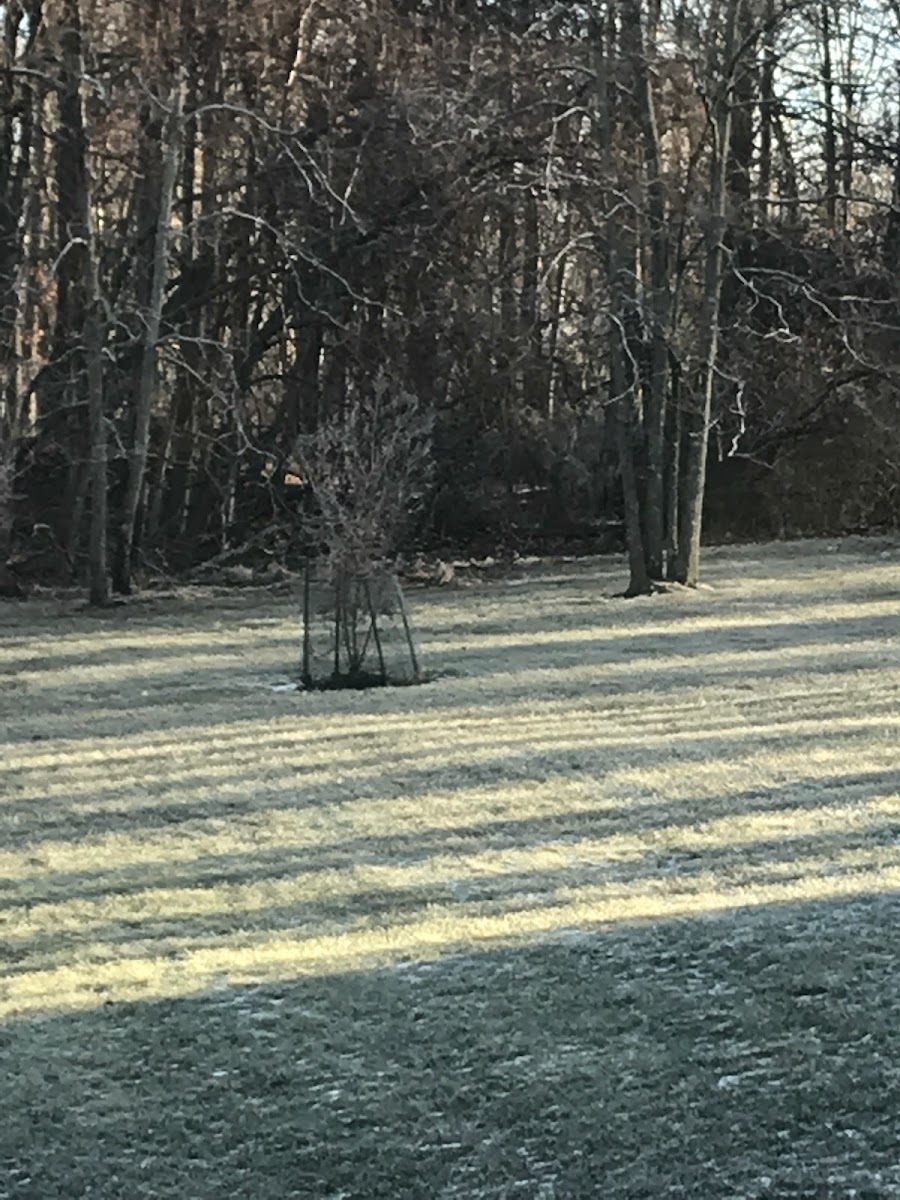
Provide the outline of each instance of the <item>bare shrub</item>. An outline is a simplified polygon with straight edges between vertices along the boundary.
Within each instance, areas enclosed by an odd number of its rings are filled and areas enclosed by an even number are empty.
[[[349,397],[341,411],[309,435],[299,438],[294,453],[314,500],[315,510],[307,520],[308,533],[322,546],[332,575],[363,578],[392,567],[403,530],[426,496],[432,477],[432,413],[411,393],[393,388],[382,370],[368,390]]]
[[[432,414],[411,393],[393,388],[382,370],[367,391],[355,393],[333,417],[312,434],[299,439],[294,454],[316,506],[307,521],[307,531],[324,552],[313,581],[313,567],[307,567],[304,602],[303,685],[364,686],[368,684],[419,680],[419,665],[398,582],[393,574],[400,538],[410,518],[423,501],[432,480]],[[388,661],[385,619],[400,629],[409,664],[409,671]],[[320,630],[326,629],[327,650],[324,654],[317,650]],[[319,672],[319,662],[327,664],[328,675]]]

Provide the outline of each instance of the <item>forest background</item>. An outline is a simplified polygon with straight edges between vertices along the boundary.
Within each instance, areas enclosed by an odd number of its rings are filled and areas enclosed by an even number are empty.
[[[15,593],[34,583],[86,582],[96,604],[152,573],[178,574],[245,549],[274,562],[302,556],[308,496],[301,449],[321,431],[349,430],[362,460],[389,436],[398,413],[429,431],[429,469],[398,549],[450,554],[628,548],[632,593],[662,578],[698,582],[701,542],[895,529],[900,522],[900,417],[897,394],[900,321],[900,8],[894,0],[615,0],[557,3],[538,0],[169,0],[7,0],[0,14],[0,589]]]

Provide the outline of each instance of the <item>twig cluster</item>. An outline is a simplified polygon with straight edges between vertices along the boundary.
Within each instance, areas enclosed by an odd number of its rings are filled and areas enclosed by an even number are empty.
[[[347,399],[343,407],[313,433],[299,438],[294,452],[315,505],[308,522],[309,531],[325,553],[329,572],[334,576],[366,578],[391,564],[404,529],[428,493],[433,473],[432,444],[433,414],[410,392],[393,388],[385,372],[381,371],[369,387]]]

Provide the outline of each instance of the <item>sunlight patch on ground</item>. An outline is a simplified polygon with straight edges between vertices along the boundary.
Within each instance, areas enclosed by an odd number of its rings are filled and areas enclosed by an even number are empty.
[[[292,796],[290,786],[267,789],[265,772],[228,784],[217,782],[189,790],[167,787],[165,777],[155,785],[169,804],[161,823],[153,818],[153,806],[136,808],[132,827],[118,833],[81,829],[76,838],[54,836],[55,817],[42,838],[40,801],[30,800],[32,838],[23,850],[0,850],[0,877],[8,881],[41,878],[51,873],[72,875],[111,866],[120,871],[130,865],[199,862],[203,859],[328,846],[351,839],[371,839],[370,851],[388,853],[398,838],[414,839],[435,831],[458,831],[472,837],[504,822],[541,821],[562,826],[580,815],[608,821],[611,811],[640,832],[647,805],[670,805],[670,816],[702,823],[719,807],[728,815],[742,792],[756,792],[756,805],[769,805],[766,789],[790,787],[802,820],[818,785],[832,786],[838,803],[842,787],[860,786],[877,794],[881,775],[898,766],[896,741],[889,730],[873,738],[852,730],[853,763],[848,774],[847,744],[783,746],[774,735],[763,747],[728,760],[724,746],[715,746],[710,757],[680,756],[677,745],[668,748],[657,763],[629,764],[630,745],[603,766],[571,757],[555,769],[539,750],[529,759],[515,764],[499,759],[499,773],[514,779],[495,783],[480,771],[477,755],[467,761],[475,778],[467,787],[465,774],[451,791],[422,786],[439,780],[415,780],[386,764],[366,772],[338,774],[327,781],[313,776],[307,791]],[[437,775],[461,773],[460,764],[451,757],[449,768],[439,761]],[[77,815],[77,804],[65,805],[70,820]],[[243,807],[228,809],[231,801],[245,801]],[[725,819],[726,826],[740,817],[730,814]]]
[[[330,1198],[642,1197],[900,1196],[896,1130],[900,1077],[897,932],[900,915],[900,549],[891,542],[847,542],[710,549],[704,558],[707,589],[622,601],[622,563],[605,560],[515,568],[512,577],[409,596],[431,681],[425,687],[311,695],[274,690],[296,669],[299,602],[260,591],[153,596],[99,617],[60,599],[0,605],[0,1196],[326,1196]]]
[[[759,557],[712,555],[713,590],[625,601],[608,594],[609,564],[584,564],[460,592],[418,595],[416,621],[435,680],[423,687],[364,693],[271,693],[271,671],[291,671],[299,624],[295,598],[234,598],[228,616],[176,602],[136,617],[127,631],[80,614],[40,612],[37,636],[0,642],[0,701],[12,737],[0,761],[0,941],[9,948],[0,994],[6,1015],[134,995],[185,995],[217,979],[289,977],[546,934],[554,930],[894,889],[900,867],[900,642],[896,622],[897,571],[892,565],[857,556],[852,575],[811,560],[799,572],[790,554]]]
[[[574,881],[588,872],[654,859],[654,868],[668,854],[698,858],[709,851],[733,851],[721,870],[735,872],[759,855],[753,849],[761,845],[766,853],[780,841],[793,851],[785,866],[798,871],[821,870],[804,852],[804,842],[827,836],[871,835],[879,839],[885,828],[900,820],[900,792],[860,802],[799,809],[779,808],[690,825],[667,825],[595,838],[572,836],[501,849],[431,855],[395,863],[377,862],[330,870],[311,857],[308,870],[245,884],[220,883],[209,886],[137,888],[119,893],[114,888],[127,867],[138,865],[135,860],[116,859],[117,866],[101,873],[92,855],[92,886],[102,877],[110,892],[93,899],[31,902],[25,912],[10,919],[0,913],[0,936],[11,946],[45,933],[76,933],[119,921],[137,926],[142,922],[175,921],[222,914],[238,916],[363,894],[420,892],[445,886],[459,892],[488,880],[495,895],[504,896],[506,878],[517,888],[521,877],[530,876],[536,888],[548,872],[567,875]],[[862,867],[891,860],[900,853],[899,845],[864,851]],[[210,848],[200,842],[194,862],[198,863]],[[160,856],[159,863],[177,861],[177,856]],[[46,885],[46,876],[38,876],[37,883]]]
[[[272,739],[266,726],[261,724],[255,737],[232,737],[209,749],[187,743],[173,743],[166,752],[125,751],[120,759],[111,746],[108,759],[85,763],[79,752],[38,761],[11,757],[6,768],[8,797],[21,804],[61,798],[71,799],[73,812],[85,796],[89,808],[145,806],[179,788],[196,795],[224,795],[230,784],[242,792],[250,779],[258,785],[281,786],[289,795],[296,789],[323,784],[338,777],[344,785],[381,778],[386,759],[394,770],[406,766],[419,772],[447,772],[458,766],[508,762],[511,775],[517,774],[517,756],[526,756],[529,765],[552,772],[553,757],[581,751],[671,751],[671,758],[706,744],[729,743],[734,760],[741,761],[760,741],[783,744],[819,742],[823,738],[862,739],[871,745],[900,738],[900,714],[890,711],[875,715],[786,720],[751,724],[739,713],[711,724],[672,730],[665,719],[634,730],[593,719],[523,721],[510,716],[495,740],[485,736],[484,722],[458,733],[449,747],[446,739],[421,738],[397,743],[392,751],[335,733],[328,747],[316,746],[314,738]],[[40,784],[28,782],[42,768]]]
[[[185,997],[217,987],[291,981],[300,977],[382,967],[412,959],[426,961],[459,951],[509,946],[575,929],[586,931],[621,922],[709,916],[729,910],[787,903],[842,899],[900,891],[900,851],[894,864],[867,869],[867,864],[879,855],[839,855],[803,863],[801,877],[724,887],[720,878],[708,873],[696,879],[694,888],[604,888],[562,889],[547,906],[486,914],[460,904],[432,905],[423,916],[398,925],[368,927],[327,935],[306,928],[286,935],[267,934],[249,940],[244,934],[215,940],[213,944],[196,950],[194,936],[167,939],[163,957],[132,956],[128,943],[88,945],[91,961],[15,973],[4,982],[0,996],[0,1020],[94,1007],[103,1003]],[[798,865],[785,863],[780,873],[793,876]]]

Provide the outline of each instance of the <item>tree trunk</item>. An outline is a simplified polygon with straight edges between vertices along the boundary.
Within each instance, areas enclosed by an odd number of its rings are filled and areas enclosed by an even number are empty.
[[[518,354],[522,364],[522,401],[526,409],[536,412],[542,407],[542,397],[544,393],[542,343],[539,319],[539,297],[538,290],[540,238],[538,206],[533,188],[526,188],[523,198],[522,231],[522,288],[520,298],[520,313],[521,329]]]
[[[800,206],[799,187],[797,171],[790,145],[780,110],[775,115],[773,125],[782,165],[782,175],[780,191],[788,197],[786,213],[789,224],[795,229],[800,223]]]
[[[772,138],[776,104],[774,90],[774,83],[776,63],[774,32],[774,0],[766,0],[765,14],[766,30],[762,59],[759,103],[760,117],[758,183],[759,195],[757,213],[759,223],[764,226],[768,223],[770,195],[772,183]]]
[[[11,553],[12,541],[13,511],[13,482],[15,466],[15,446],[0,422],[0,596],[8,594],[15,589],[5,564]]]
[[[668,339],[671,309],[670,256],[666,188],[661,165],[662,159],[648,55],[652,52],[652,42],[644,39],[638,0],[628,0],[623,12],[631,27],[632,63],[636,84],[636,101],[643,145],[646,186],[647,223],[650,236],[650,263],[649,276],[651,340],[649,385],[645,393],[644,418],[647,452],[644,505],[647,569],[651,578],[661,579],[663,575],[664,525],[664,483],[666,459],[666,417],[669,353]]]
[[[104,319],[97,278],[96,254],[91,253],[92,296],[85,317],[85,349],[87,372],[89,420],[91,511],[89,539],[89,597],[91,605],[102,606],[109,602],[109,584],[107,564],[107,431],[104,407],[103,370]]]
[[[151,282],[135,414],[133,442],[129,455],[127,484],[121,519],[119,554],[116,564],[114,586],[117,591],[127,595],[131,590],[133,560],[138,514],[148,461],[150,420],[157,387],[158,351],[165,283],[168,270],[170,229],[178,167],[178,154],[182,119],[183,87],[180,79],[175,88],[165,123],[163,159],[155,234]]]
[[[565,247],[571,235],[571,213],[567,206],[563,230],[564,250],[556,258],[553,275],[553,283],[550,290],[551,300],[548,316],[548,338],[545,413],[551,421],[555,416],[558,379],[558,360],[557,353],[562,317],[568,259]]]
[[[886,268],[894,273],[900,270],[900,63],[895,64],[897,95],[898,129],[894,153],[894,163],[891,205],[887,220],[883,245],[883,261]]]
[[[666,439],[669,452],[665,476],[665,537],[666,579],[676,580],[680,524],[679,520],[680,504],[683,430],[683,417],[679,391],[679,373],[670,367],[671,387],[671,397],[666,416]]]
[[[633,281],[635,257],[633,245],[628,246],[622,232],[618,206],[618,196],[611,191],[603,197],[606,214],[606,260],[609,295],[608,344],[611,403],[613,409],[621,480],[630,578],[626,594],[630,596],[649,593],[652,587],[647,567],[641,518],[641,508],[634,454],[634,434],[636,422],[636,374],[630,360],[626,329],[628,274]],[[610,49],[614,40],[611,16],[606,43],[598,47],[598,123],[601,154],[608,179],[615,180],[612,146],[612,121],[613,91],[609,74]]]
[[[728,189],[731,205],[740,218],[749,215],[751,191],[751,173],[755,147],[753,117],[759,93],[759,72],[756,59],[755,20],[755,4],[749,1],[744,5],[739,21],[737,37],[745,49],[740,61],[734,64],[728,162]]]
[[[651,581],[647,568],[642,527],[640,498],[634,460],[635,421],[635,383],[626,360],[625,333],[620,319],[614,314],[621,301],[611,295],[610,346],[610,383],[613,399],[617,445],[623,492],[623,502],[630,577],[626,595],[631,596],[646,594],[652,590]],[[614,258],[615,251],[610,251],[610,257]],[[613,285],[613,292],[617,290],[617,285]]]
[[[843,83],[841,89],[844,110],[843,115],[841,158],[841,186],[840,229],[845,232],[849,224],[856,148],[856,119],[854,109],[855,99],[853,82],[848,78]],[[847,71],[851,69],[848,64]]]
[[[22,238],[19,231],[24,199],[24,184],[29,165],[33,110],[27,86],[25,97],[20,107],[12,69],[15,62],[15,47],[20,36],[20,27],[23,15],[17,6],[5,5],[0,32],[0,434],[7,443],[15,436],[17,393],[16,363],[19,356],[18,340],[20,321],[20,266],[23,253]]]
[[[0,33],[0,594],[15,594],[19,589],[4,565],[12,550],[14,483],[19,443],[24,431],[20,386],[20,365],[25,358],[23,343],[24,310],[25,240],[33,232],[34,186],[30,177],[34,110],[31,89],[27,83],[17,88],[13,72],[24,19],[20,6],[6,4],[3,12]]]
[[[499,332],[496,355],[500,412],[500,426],[505,438],[510,434],[511,414],[516,410],[518,399],[516,362],[519,356],[518,331],[516,308],[517,239],[516,232],[516,213],[512,197],[504,197],[500,207],[498,247]]]
[[[838,185],[836,121],[835,114],[833,68],[831,50],[831,29],[829,5],[830,0],[825,0],[820,7],[822,47],[822,73],[825,104],[824,122],[825,207],[829,226],[832,233],[836,232],[837,220],[837,197]]]
[[[676,575],[678,582],[695,587],[699,581],[702,522],[713,390],[718,349],[720,300],[724,266],[723,241],[726,229],[726,208],[735,45],[742,0],[728,0],[723,40],[721,80],[712,104],[711,127],[713,145],[710,186],[710,203],[704,239],[705,265],[699,336],[701,349],[697,382],[688,417],[683,497]]]
[[[106,539],[107,535],[107,437],[104,407],[103,353],[104,335],[103,301],[100,288],[99,259],[92,214],[91,189],[82,87],[84,72],[81,16],[79,0],[66,0],[62,13],[63,25],[60,35],[63,75],[60,103],[61,119],[65,132],[65,171],[67,180],[75,186],[67,201],[71,207],[72,223],[68,233],[73,253],[77,253],[79,273],[71,278],[72,293],[78,292],[81,311],[81,337],[83,361],[86,378],[90,466],[91,512],[89,538],[89,597],[91,605],[104,606],[109,598]]]

